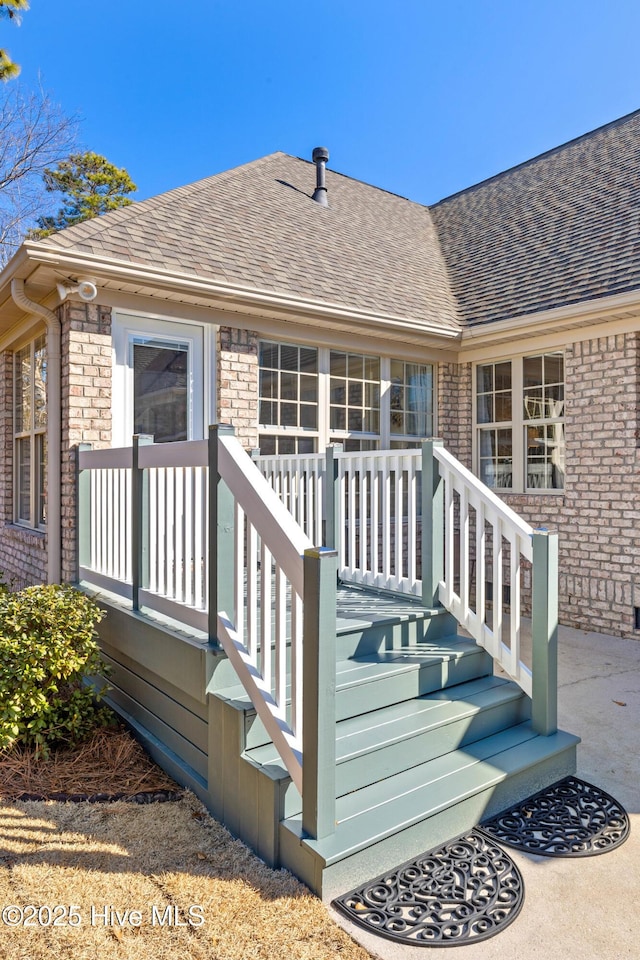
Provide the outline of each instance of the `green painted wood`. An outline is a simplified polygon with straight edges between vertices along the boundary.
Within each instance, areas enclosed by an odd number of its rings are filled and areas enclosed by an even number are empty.
[[[79,568],[83,566],[87,568],[90,564],[91,536],[91,497],[90,470],[79,471],[79,454],[92,449],[92,443],[79,443],[76,449],[76,474],[77,508],[76,549],[77,563],[76,582],[80,580]]]
[[[132,463],[131,486],[132,505],[131,516],[131,537],[130,541],[132,580],[132,603],[134,611],[139,610],[139,590],[148,586],[149,558],[149,501],[148,472],[139,468],[139,447],[153,444],[153,437],[145,435],[134,435],[132,443]]]
[[[207,726],[208,738],[207,754],[208,760],[207,772],[208,792],[207,805],[214,817],[224,822],[223,750],[224,720],[225,703],[215,696],[207,696],[208,722]]]
[[[432,438],[422,442],[422,540],[421,544],[422,566],[422,601],[425,606],[439,606],[439,584],[444,576],[444,484],[440,475],[438,462],[433,455],[434,448],[444,446],[441,439]]]
[[[225,611],[234,623],[236,615],[234,597],[234,519],[235,515],[233,495],[220,476],[218,465],[218,437],[226,435],[234,435],[233,426],[226,424],[216,424],[209,427],[208,444],[209,509],[209,563],[209,596],[208,625],[209,641],[217,644],[217,616],[220,611]]]
[[[206,804],[208,798],[207,781],[185,762],[183,758],[170,749],[161,739],[156,736],[133,716],[128,714],[123,707],[119,706],[117,711],[134,735],[143,745],[153,760],[167,772],[177,783],[190,789]]]
[[[444,691],[392,706],[338,723],[336,730],[336,793],[338,797],[457,749],[464,745],[493,735],[529,718],[529,701],[515,683],[494,677],[455,686],[448,695]],[[277,752],[271,743],[246,752],[255,762],[267,765],[280,763]]]
[[[491,785],[457,802],[428,818],[420,820],[327,865],[321,852],[309,849],[303,837],[300,817],[282,823],[280,833],[280,862],[303,880],[317,894],[327,901],[385,870],[391,869],[416,855],[417,851],[426,851],[472,828],[484,819],[492,816],[575,771],[575,744],[571,743],[567,747],[548,754],[533,764],[524,764],[499,783]]]
[[[553,734],[557,729],[557,698],[558,678],[557,655],[558,613],[558,534],[535,530],[533,537],[532,602],[532,718],[535,730],[543,735]]]
[[[140,703],[118,687],[113,686],[105,700],[116,712],[128,720],[133,719],[139,727],[147,731],[190,768],[206,783],[207,773],[207,757],[205,753]]]
[[[458,643],[428,644],[428,652],[423,645],[398,651],[386,651],[373,655],[338,662],[336,666],[336,717],[341,720],[395,703],[491,674],[493,665],[490,657],[472,641],[458,637]]]
[[[341,542],[341,510],[339,476],[339,465],[336,454],[343,452],[343,445],[335,443],[327,445],[325,459],[326,470],[323,494],[323,545],[328,548],[338,550]]]
[[[421,821],[428,819],[456,806],[467,797],[495,789],[512,774],[530,769],[560,754],[566,754],[568,762],[575,762],[575,747],[579,739],[561,731],[549,737],[538,736],[528,722],[518,727],[417,767],[340,799],[337,804],[337,824],[335,834],[321,839],[304,838],[303,843],[327,864],[343,859],[386,837],[396,834]],[[288,827],[300,835],[301,825],[300,818],[293,818]]]
[[[165,628],[137,613],[99,598],[100,605],[108,614],[98,627],[99,640],[112,650],[116,659],[122,654],[160,678],[169,678],[173,687],[201,703],[205,703],[205,682],[206,645],[192,641]]]
[[[118,688],[147,709],[204,753],[208,750],[208,725],[206,720],[187,709],[184,704],[169,695],[164,691],[117,661],[105,654],[104,659],[110,670],[107,684]]]
[[[305,831],[311,836],[324,837],[334,830],[335,815],[336,634],[335,630],[337,551],[333,549],[316,548],[306,550],[304,556],[304,610],[303,635],[304,639],[302,725],[303,749],[303,822]]]

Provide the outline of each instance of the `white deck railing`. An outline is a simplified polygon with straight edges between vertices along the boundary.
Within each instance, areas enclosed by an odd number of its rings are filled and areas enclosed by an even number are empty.
[[[445,449],[439,440],[427,441],[421,450],[344,453],[338,446],[329,447],[326,455],[254,458],[256,463],[308,533],[316,540],[323,531],[323,543],[338,549],[339,576],[343,581],[420,597],[426,605],[441,603],[531,697],[533,687],[531,666],[522,660],[522,588],[524,568],[532,572],[528,587],[532,587],[535,536],[542,537]],[[423,486],[425,479],[440,489],[437,497]],[[537,596],[547,597],[550,584],[546,581]]]
[[[532,676],[530,667],[523,662],[521,651],[521,586],[523,559],[531,564],[533,557],[533,528],[521,518],[442,446],[434,445],[433,450],[444,485],[444,573],[438,591],[440,601],[519,685],[530,697],[532,693]],[[503,603],[507,586],[509,591],[509,614],[505,630]],[[491,599],[487,598],[487,585],[491,585]]]
[[[298,788],[302,793],[302,704],[304,553],[314,546],[232,434],[220,433],[212,455],[211,440],[153,445],[137,439],[133,448],[79,452],[79,580],[131,599],[134,607],[152,610],[214,636],[224,648]],[[218,474],[227,494],[221,495],[211,477]],[[210,594],[216,607],[213,630],[209,600]],[[213,536],[216,549],[209,551]]]
[[[255,457],[254,461],[313,542],[335,547],[338,552],[338,576],[345,582],[421,597],[420,544],[421,490],[420,486],[421,450],[381,451],[346,453],[337,445],[328,448],[327,454],[280,457]]]

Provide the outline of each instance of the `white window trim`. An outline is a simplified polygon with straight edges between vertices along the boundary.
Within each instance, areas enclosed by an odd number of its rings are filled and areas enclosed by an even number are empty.
[[[484,359],[473,364],[472,375],[472,471],[479,478],[479,444],[480,428],[487,425],[477,423],[477,375],[478,367],[493,363],[511,362],[512,378],[512,420],[498,423],[499,428],[511,429],[512,433],[513,486],[509,488],[493,488],[499,495],[518,495],[563,497],[566,491],[566,472],[564,488],[526,488],[525,438],[527,423],[522,415],[523,379],[523,361],[525,357],[543,355],[553,353],[562,353],[565,359],[564,372],[565,400],[566,404],[566,352],[564,348],[542,348],[529,350],[521,354]],[[517,408],[520,417],[514,417]]]
[[[130,363],[131,344],[136,337],[147,337],[170,344],[176,342],[189,343],[189,412],[188,439],[202,439],[208,425],[215,422],[215,335],[217,328],[197,321],[118,309],[113,315],[112,386],[112,443],[114,447],[131,445],[131,431],[129,427],[133,413],[133,373]]]
[[[45,404],[45,425],[40,427],[35,427],[35,378],[32,372],[31,390],[31,410],[32,424],[29,430],[16,431],[17,409],[17,387],[18,383],[17,368],[18,352],[29,346],[32,370],[35,371],[35,345],[40,339],[44,339],[45,358],[48,362],[46,332],[42,331],[35,336],[15,346],[13,353],[13,386],[12,395],[13,399],[12,422],[13,490],[13,522],[20,527],[31,530],[47,531],[46,521],[37,520],[41,477],[37,437],[43,437],[46,446],[48,435],[48,387],[46,383]],[[30,488],[29,519],[21,518],[19,514],[19,466],[18,449],[19,441],[28,440],[30,447]],[[48,448],[44,464],[44,482],[46,492],[46,475],[48,467]]]
[[[258,341],[305,346],[316,349],[318,353],[318,430],[303,430],[299,428],[261,425],[259,421],[259,395],[257,399],[256,426],[259,443],[261,435],[308,437],[316,440],[318,452],[322,452],[330,443],[342,443],[351,439],[378,442],[380,450],[390,450],[392,442],[406,440],[407,444],[419,442],[419,437],[391,436],[391,361],[396,359],[432,367],[433,409],[433,436],[437,436],[438,422],[438,361],[428,358],[422,358],[411,361],[393,356],[386,356],[353,346],[321,347],[313,343],[264,335],[259,335]],[[359,433],[351,434],[346,430],[343,437],[330,428],[330,354],[332,350],[374,358],[380,361],[380,395],[379,418],[380,430],[378,434]]]

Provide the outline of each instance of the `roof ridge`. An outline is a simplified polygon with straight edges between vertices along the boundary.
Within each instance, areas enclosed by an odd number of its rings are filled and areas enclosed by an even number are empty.
[[[511,173],[526,167],[544,158],[549,157],[604,131],[626,123],[632,118],[640,115],[640,108],[614,120],[608,122],[582,134],[519,163],[445,197],[434,203],[429,205],[430,210],[453,199],[476,190]]]

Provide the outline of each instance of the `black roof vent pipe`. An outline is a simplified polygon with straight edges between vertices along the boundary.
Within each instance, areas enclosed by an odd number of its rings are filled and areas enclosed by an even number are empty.
[[[313,162],[316,166],[316,188],[311,199],[324,206],[328,206],[327,190],[325,180],[325,169],[326,163],[329,159],[329,151],[324,147],[317,147],[313,149],[312,158]]]

